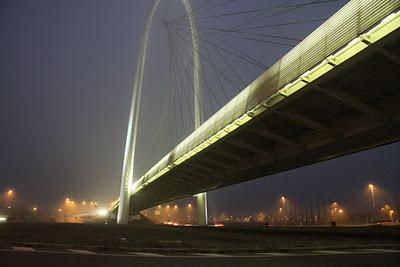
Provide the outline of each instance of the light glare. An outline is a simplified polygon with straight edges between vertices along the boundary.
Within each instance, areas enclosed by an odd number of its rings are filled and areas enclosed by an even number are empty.
[[[108,210],[104,209],[101,209],[97,211],[97,213],[100,217],[104,217],[108,215]]]

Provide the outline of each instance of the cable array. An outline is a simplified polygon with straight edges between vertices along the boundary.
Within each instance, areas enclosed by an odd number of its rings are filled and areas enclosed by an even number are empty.
[[[181,0],[171,0],[159,3],[162,9],[153,23],[151,34],[156,35],[164,32],[163,44],[159,42],[162,38],[150,37],[157,43],[149,48],[150,53],[163,49],[167,56],[158,62],[153,57],[153,62],[146,62],[146,69],[144,91],[152,90],[143,100],[140,117],[139,139],[143,138],[136,151],[137,159],[136,177],[141,176],[194,130],[194,98],[200,99],[203,120],[207,119],[263,72],[273,63],[260,56],[260,51],[279,50],[282,54],[299,43],[304,36],[294,36],[292,29],[301,25],[318,26],[327,18],[303,18],[299,16],[287,16],[334,2],[346,0],[299,0],[277,1],[276,5],[265,3],[243,10],[243,1],[235,0],[193,0],[191,13],[186,13]],[[201,63],[199,67],[201,90],[201,95],[194,95],[193,73],[196,68],[194,61],[194,54],[200,55]],[[154,84],[154,80],[166,76],[165,82],[160,82],[161,88],[146,88],[146,80]],[[189,16],[194,16],[198,34],[191,32]],[[155,74],[152,64],[163,66],[167,68]],[[192,38],[196,39],[200,44],[199,50],[193,47]],[[161,98],[154,102],[155,97]]]

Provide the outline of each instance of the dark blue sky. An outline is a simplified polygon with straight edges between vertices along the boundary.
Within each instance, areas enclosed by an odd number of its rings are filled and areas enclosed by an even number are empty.
[[[116,1],[98,0],[77,1],[47,0],[30,1],[16,0],[3,0],[0,4],[0,134],[0,190],[14,187],[27,203],[56,203],[69,196],[79,199],[95,199],[108,202],[118,196],[124,146],[136,56],[149,1],[145,0],[120,0]],[[209,205],[215,211],[227,210],[245,213],[270,208],[283,192],[289,199],[310,199],[323,198],[329,201],[333,199],[358,205],[365,200],[366,183],[373,182],[386,193],[381,198],[392,199],[400,190],[398,157],[400,150],[400,144],[394,144],[357,154],[290,171],[212,192],[209,198]],[[269,23],[273,24],[286,20],[298,21],[306,17],[314,19],[328,17],[347,1],[336,1],[323,6],[311,7],[302,11],[272,18]],[[287,51],[288,47],[266,47],[259,44],[244,43],[242,47],[260,56],[265,64],[270,65],[278,59]],[[286,35],[302,39],[319,23],[297,25],[285,30]],[[259,6],[275,5],[281,1],[251,1],[239,0],[235,5],[235,10],[244,10]],[[162,37],[154,37],[154,52],[164,46]],[[159,86],[153,91],[148,91],[147,97],[156,97]],[[145,138],[149,134],[144,131],[139,138]],[[247,77],[255,77],[253,72],[249,72]],[[151,104],[144,102],[145,109]],[[162,27],[155,22],[155,28]],[[153,53],[149,60],[156,58]]]

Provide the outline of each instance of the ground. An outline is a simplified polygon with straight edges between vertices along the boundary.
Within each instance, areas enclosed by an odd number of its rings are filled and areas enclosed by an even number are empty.
[[[129,225],[34,223],[0,223],[0,266],[72,266],[76,267],[91,266],[101,267],[136,266],[258,266],[366,266],[397,266],[400,259],[400,227],[339,227],[335,228],[325,227],[286,227],[280,228],[250,227],[246,226],[217,228],[213,227],[179,227],[143,224]]]
[[[212,227],[179,227],[156,225],[145,225],[141,224],[133,225],[77,224],[45,223],[9,223],[0,225],[0,249],[17,246],[22,247],[61,249],[84,249],[99,252],[160,252],[173,254],[178,253],[209,252],[233,254],[243,254],[266,252],[289,252],[318,250],[396,248],[400,248],[400,227],[338,227],[334,228],[326,227],[272,227],[268,228],[260,227],[235,228],[231,227],[216,228]]]

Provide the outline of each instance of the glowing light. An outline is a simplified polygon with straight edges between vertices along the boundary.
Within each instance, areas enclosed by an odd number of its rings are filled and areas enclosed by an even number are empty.
[[[108,214],[108,210],[106,209],[100,209],[97,211],[97,215],[101,217],[106,217]]]
[[[82,201],[82,205],[86,205],[86,201]]]
[[[369,184],[369,187],[372,191],[374,189],[374,185],[373,184]]]
[[[62,212],[62,209],[60,208],[59,207],[58,212]]]
[[[7,194],[9,197],[13,195],[14,193],[14,191],[10,189],[11,190],[8,190]]]
[[[6,222],[7,220],[7,218],[5,217],[0,217],[0,222]]]
[[[33,211],[37,211],[37,207],[33,207]]]

